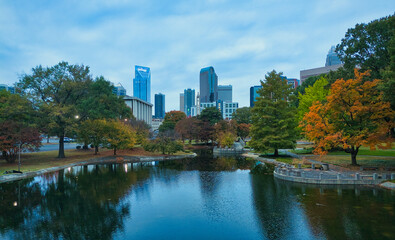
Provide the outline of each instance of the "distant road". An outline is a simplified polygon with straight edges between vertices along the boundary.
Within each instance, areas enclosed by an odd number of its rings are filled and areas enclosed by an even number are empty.
[[[42,141],[43,145],[41,147],[38,151],[39,152],[49,151],[58,150],[59,148],[59,140],[57,139],[53,139],[51,138],[49,142],[52,144],[44,145],[47,144],[47,140],[45,137]],[[64,143],[64,148],[65,150],[70,149],[75,149],[78,144],[76,143]]]

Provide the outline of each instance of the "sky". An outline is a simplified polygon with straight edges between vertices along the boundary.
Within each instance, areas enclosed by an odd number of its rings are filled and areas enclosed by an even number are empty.
[[[179,110],[179,95],[185,88],[199,89],[199,72],[202,67],[213,66],[218,76],[219,85],[233,85],[233,101],[238,102],[240,107],[249,106],[249,88],[254,85],[259,85],[269,71],[275,70],[290,78],[300,78],[300,70],[325,66],[326,55],[331,46],[340,43],[348,28],[354,27],[358,23],[365,23],[395,13],[395,1],[385,0],[331,0],[327,1],[263,0],[245,0],[241,1],[211,0],[190,1],[186,0],[156,1],[93,0],[43,1],[0,0],[0,84],[14,84],[22,74],[31,74],[31,69],[39,65],[52,67],[61,61],[89,66],[93,77],[101,75],[115,84],[120,83],[126,88],[128,96],[133,94],[134,65],[151,67],[151,99],[159,92],[165,94],[166,111]]]

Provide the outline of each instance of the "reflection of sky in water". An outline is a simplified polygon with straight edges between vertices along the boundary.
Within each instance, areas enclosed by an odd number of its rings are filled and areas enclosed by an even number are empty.
[[[276,180],[271,175],[259,176],[249,174],[249,170],[237,170],[237,166],[245,169],[249,163],[244,160],[220,158],[210,160],[206,158],[165,162],[155,162],[80,166],[12,183],[0,184],[0,194],[4,197],[0,209],[0,238],[21,239],[54,237],[55,233],[59,232],[59,238],[80,238],[98,236],[102,239],[268,239],[332,239],[359,238],[390,239],[394,237],[393,225],[394,221],[394,194],[380,189],[348,186],[340,187],[302,185]],[[18,207],[12,206],[16,200]]]

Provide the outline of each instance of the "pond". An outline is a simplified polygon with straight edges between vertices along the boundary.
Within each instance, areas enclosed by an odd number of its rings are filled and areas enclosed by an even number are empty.
[[[395,197],[394,192],[370,187],[329,187],[294,184],[275,179],[272,175],[251,175],[248,169],[255,162],[241,157],[213,157],[210,152],[204,151],[197,158],[162,162],[92,165],[71,168],[37,177],[9,183],[0,184],[0,239],[294,239],[395,239],[394,225],[395,221],[394,209]]]

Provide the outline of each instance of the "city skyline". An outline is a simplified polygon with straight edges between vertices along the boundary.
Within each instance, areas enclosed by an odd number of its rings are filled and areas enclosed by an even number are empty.
[[[101,75],[113,83],[121,83],[130,95],[133,91],[133,66],[138,65],[148,66],[152,69],[151,82],[151,100],[154,92],[163,92],[167,97],[166,106],[167,111],[179,109],[179,93],[186,88],[199,89],[199,70],[206,66],[213,66],[223,85],[232,85],[235,92],[233,101],[239,102],[240,107],[249,106],[249,88],[259,84],[259,80],[264,79],[266,73],[274,69],[291,78],[299,78],[299,71],[324,66],[329,47],[339,44],[348,28],[354,27],[358,23],[367,23],[373,20],[393,14],[395,3],[391,1],[353,1],[322,1],[318,2],[304,1],[281,3],[273,1],[266,2],[250,1],[241,2],[208,1],[194,2],[176,1],[168,2],[150,1],[129,3],[125,1],[98,1],[94,4],[86,2],[54,2],[50,4],[43,2],[0,2],[0,83],[10,85],[18,81],[18,76],[24,73],[30,73],[31,69],[39,65],[52,66],[64,60],[72,64],[83,64],[89,66],[94,77]]]

